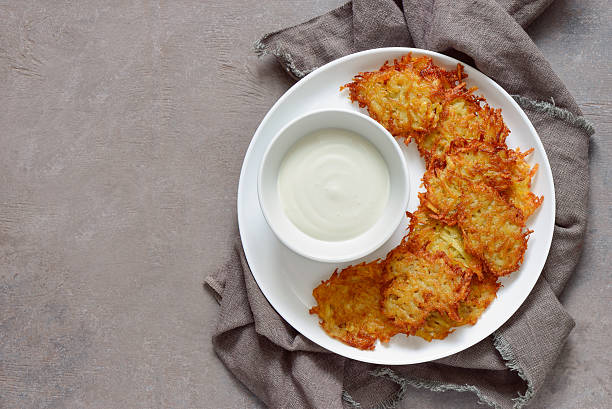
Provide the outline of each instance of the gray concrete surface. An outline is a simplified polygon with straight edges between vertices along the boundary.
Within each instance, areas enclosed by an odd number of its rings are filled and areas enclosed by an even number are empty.
[[[258,401],[222,367],[211,348],[210,337],[217,307],[212,297],[201,288],[204,275],[224,262],[231,250],[231,237],[236,233],[235,197],[242,158],[252,134],[265,112],[292,83],[271,59],[258,60],[251,52],[251,43],[262,34],[309,18],[340,5],[341,0],[289,1],[197,2],[87,1],[71,4],[64,2],[0,2],[0,408],[162,407],[227,408],[260,407]],[[559,0],[528,29],[598,131],[593,139],[589,228],[580,266],[561,298],[578,323],[550,380],[531,406],[535,408],[603,408],[612,406],[610,343],[610,183],[612,84],[610,68],[611,9],[607,0]],[[474,407],[476,400],[472,395],[449,393],[441,395],[414,390],[404,404],[405,408]],[[235,178],[236,184],[221,186],[209,170],[213,162]]]

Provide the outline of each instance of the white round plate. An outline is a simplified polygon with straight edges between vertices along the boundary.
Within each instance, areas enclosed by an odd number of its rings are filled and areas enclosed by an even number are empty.
[[[501,109],[505,122],[511,131],[506,143],[512,148],[520,147],[523,151],[534,147],[534,151],[528,158],[528,163],[540,165],[531,187],[535,194],[545,196],[542,205],[528,221],[527,226],[534,231],[530,237],[522,266],[518,271],[501,280],[502,286],[496,298],[474,326],[460,327],[445,339],[428,342],[418,337],[397,335],[386,345],[377,344],[374,351],[364,351],[348,346],[326,334],[318,324],[318,317],[307,312],[316,303],[311,292],[321,281],[327,279],[335,269],[383,257],[400,242],[405,233],[408,223],[406,218],[387,242],[376,251],[364,258],[341,264],[320,263],[300,256],[285,247],[275,236],[268,226],[260,209],[257,191],[257,174],[264,153],[273,136],[291,120],[312,110],[327,108],[353,109],[365,113],[349,100],[347,90],[340,92],[338,87],[349,82],[359,72],[376,70],[387,60],[392,60],[408,53],[431,56],[436,64],[450,70],[456,68],[457,60],[441,54],[424,50],[398,47],[367,50],[338,59],[314,71],[290,88],[271,108],[256,131],[244,159],[238,190],[238,218],[240,233],[246,257],[255,279],[266,298],[281,316],[299,332],[324,348],[346,357],[365,362],[390,365],[411,364],[435,360],[461,351],[473,345],[492,333],[508,320],[524,301],[537,281],[546,260],[552,239],[555,214],[554,186],[549,163],[540,139],[526,115],[513,99],[496,83],[472,67],[465,66],[468,87],[478,86],[477,94],[485,96],[489,105]],[[415,211],[418,205],[417,187],[425,170],[424,164],[414,144],[407,146],[400,142],[408,164],[412,189],[407,211]]]

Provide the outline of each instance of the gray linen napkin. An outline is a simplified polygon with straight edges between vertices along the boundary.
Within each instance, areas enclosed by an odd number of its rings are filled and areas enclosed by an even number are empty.
[[[501,408],[524,406],[540,388],[557,358],[574,323],[557,299],[578,262],[586,221],[586,205],[588,189],[588,144],[594,128],[582,117],[577,104],[523,29],[550,4],[552,0],[489,0],[461,1],[405,0],[402,4],[389,0],[356,0],[311,21],[266,36],[254,45],[259,54],[273,54],[292,76],[299,78],[326,62],[360,50],[388,46],[412,46],[446,53],[474,65],[505,88],[523,108],[538,131],[550,160],[556,189],[556,216],[553,243],[542,275],[524,304],[502,328],[475,346],[455,355],[430,363],[389,368],[350,360],[331,353],[312,343],[283,321],[263,296],[252,276],[238,240],[235,255],[222,269],[205,279],[220,303],[220,311],[213,340],[215,352],[236,377],[270,407],[391,408],[409,394],[410,386],[440,392],[449,390],[474,392],[484,404]]]

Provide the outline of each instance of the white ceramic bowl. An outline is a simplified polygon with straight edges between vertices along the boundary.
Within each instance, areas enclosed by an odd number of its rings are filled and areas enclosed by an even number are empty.
[[[410,192],[410,180],[404,156],[397,142],[385,128],[364,114],[348,110],[328,109],[310,112],[293,120],[278,132],[269,145],[264,155],[258,176],[258,197],[263,214],[269,226],[281,242],[296,253],[313,260],[334,263],[350,261],[366,256],[377,249],[389,239],[405,216]],[[368,230],[356,237],[341,241],[325,241],[314,238],[304,233],[293,224],[283,210],[277,188],[279,168],[287,152],[300,138],[318,130],[329,128],[338,128],[354,132],[364,137],[377,148],[388,166],[390,182],[389,197],[386,207],[377,222]]]

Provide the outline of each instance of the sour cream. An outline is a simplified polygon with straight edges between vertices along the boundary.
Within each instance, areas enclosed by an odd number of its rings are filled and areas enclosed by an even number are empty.
[[[283,209],[293,224],[303,232],[314,238],[326,241],[340,241],[355,237],[371,228],[381,216],[389,200],[389,171],[385,161],[375,146],[359,134],[345,130],[332,128],[320,130],[302,137],[290,148],[280,166],[277,187]]]

